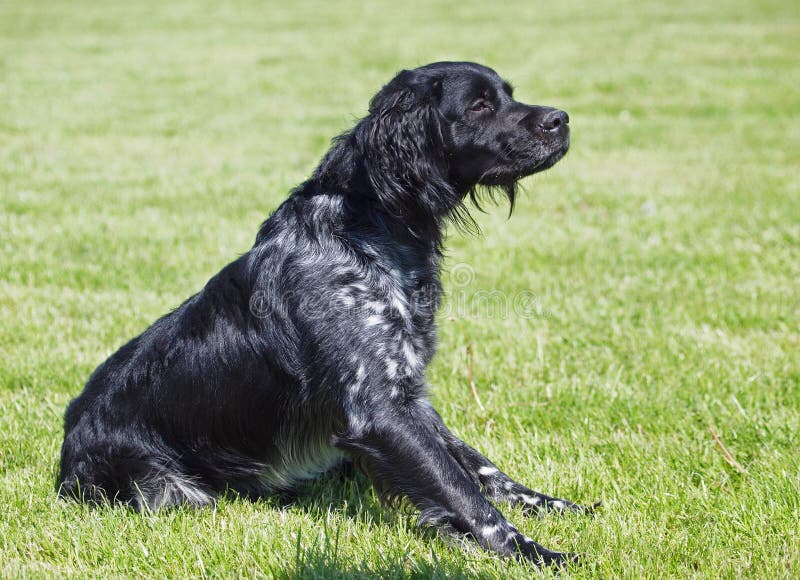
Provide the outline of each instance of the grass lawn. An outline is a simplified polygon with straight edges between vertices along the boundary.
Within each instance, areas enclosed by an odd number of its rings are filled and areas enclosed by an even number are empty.
[[[217,508],[138,515],[122,509],[91,509],[57,500],[54,490],[63,410],[97,364],[125,341],[202,286],[218,269],[251,246],[259,223],[315,165],[331,139],[365,113],[368,100],[397,70],[437,60],[474,60],[488,64],[514,83],[520,100],[563,107],[571,116],[573,150],[554,170],[528,180],[512,219],[502,205],[478,216],[482,237],[451,232],[445,287],[451,298],[440,320],[440,351],[428,373],[433,400],[452,429],[517,478],[543,491],[604,506],[595,517],[525,519],[519,509],[502,509],[524,532],[550,548],[584,553],[586,562],[565,577],[799,577],[800,561],[800,9],[795,1],[688,1],[432,2],[369,4],[339,2],[0,0],[0,576],[434,576],[529,577],[536,569],[479,552],[463,553],[416,530],[414,513],[382,509],[365,480],[314,482],[295,504],[224,500]],[[462,307],[488,291],[534,298],[534,317]],[[470,393],[470,373],[483,409]]]

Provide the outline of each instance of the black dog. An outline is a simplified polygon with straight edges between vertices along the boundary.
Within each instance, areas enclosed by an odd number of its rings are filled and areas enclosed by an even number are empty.
[[[337,138],[311,178],[297,188],[261,227],[252,249],[213,277],[202,290],[117,351],[92,374],[82,394],[73,401],[66,412],[59,481],[61,495],[94,502],[117,501],[145,510],[178,504],[204,505],[228,490],[253,498],[289,488],[351,457],[384,496],[408,498],[421,512],[421,521],[470,538],[488,550],[542,562],[562,563],[567,556],[543,548],[513,527],[489,501],[507,501],[537,511],[587,510],[571,502],[543,495],[513,481],[486,458],[450,433],[428,401],[424,370],[435,353],[435,315],[441,292],[439,277],[443,228],[447,220],[470,221],[463,202],[481,186],[499,186],[513,203],[516,180],[550,167],[565,155],[569,144],[568,116],[564,111],[515,102],[511,87],[491,69],[472,63],[437,63],[399,74],[371,100],[369,114],[350,131]]]

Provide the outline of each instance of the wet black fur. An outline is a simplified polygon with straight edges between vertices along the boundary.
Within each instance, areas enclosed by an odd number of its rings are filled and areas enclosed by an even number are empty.
[[[555,164],[570,144],[566,113],[513,101],[510,87],[493,70],[471,63],[438,63],[396,75],[371,101],[368,116],[335,141],[310,179],[300,185],[261,227],[252,249],[217,273],[204,288],[117,351],[95,370],[82,392],[67,408],[58,488],[63,496],[94,502],[118,501],[143,510],[178,504],[204,505],[230,490],[253,498],[285,489],[348,458],[354,458],[384,494],[406,497],[421,510],[422,520],[463,535],[496,552],[548,562],[563,562],[566,556],[546,550],[518,532],[488,500],[517,502],[530,510],[584,510],[581,506],[539,494],[511,480],[480,454],[450,433],[428,401],[423,371],[436,350],[434,317],[441,293],[439,278],[443,229],[448,219],[469,227],[470,219],[463,201],[483,188],[500,188],[513,201],[517,179]]]

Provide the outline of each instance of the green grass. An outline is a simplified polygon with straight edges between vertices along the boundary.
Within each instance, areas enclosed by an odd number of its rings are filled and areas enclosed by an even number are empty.
[[[603,499],[596,517],[525,519],[518,509],[503,509],[526,533],[550,548],[586,553],[585,565],[566,574],[578,577],[799,577],[800,563],[800,14],[796,2],[563,0],[555,3],[432,2],[371,4],[327,2],[116,2],[1,0],[0,13],[0,571],[3,576],[449,576],[529,577],[535,570],[479,552],[463,553],[417,532],[413,514],[381,509],[366,481],[313,483],[297,503],[225,501],[216,509],[137,515],[122,509],[90,509],[57,500],[54,491],[63,410],[95,366],[123,342],[197,289],[217,270],[251,245],[259,223],[314,166],[332,137],[364,113],[369,98],[395,71],[441,59],[469,59],[489,64],[515,83],[519,99],[568,109],[574,133],[571,155],[549,173],[529,180],[512,219],[501,206],[480,217],[482,238],[451,232],[445,285],[452,299],[440,322],[440,351],[428,373],[434,401],[453,430],[522,480],[542,490],[586,502]],[[491,316],[454,306],[457,298],[495,289],[505,296],[536,295],[537,317]],[[480,409],[468,390],[466,345],[470,344],[475,385],[486,410]],[[738,464],[727,460],[711,429]]]

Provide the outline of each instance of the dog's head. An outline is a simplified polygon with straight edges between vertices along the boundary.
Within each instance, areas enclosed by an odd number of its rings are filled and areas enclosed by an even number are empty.
[[[511,86],[489,67],[467,62],[439,62],[415,69],[402,71],[376,94],[370,104],[369,113],[353,131],[342,136],[321,165],[319,175],[348,173],[350,185],[354,176],[361,176],[356,181],[376,195],[388,210],[397,215],[425,212],[438,217],[458,209],[465,196],[473,195],[480,186],[499,187],[505,191],[513,204],[516,182],[521,178],[549,168],[565,155],[569,147],[569,117],[565,112],[549,107],[529,105],[514,100]]]

